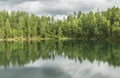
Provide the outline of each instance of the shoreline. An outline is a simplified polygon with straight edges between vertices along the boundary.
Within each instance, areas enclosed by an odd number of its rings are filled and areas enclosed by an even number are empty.
[[[39,37],[33,38],[24,38],[18,37],[20,38],[10,38],[4,39],[0,39],[0,41],[6,41],[10,42],[13,41],[17,42],[22,41],[35,41],[48,40],[75,40],[88,41],[102,41],[115,42],[119,42],[120,40],[116,40],[111,38],[105,39],[100,39],[102,40],[94,38],[89,39],[77,38],[70,38],[66,37],[60,38],[37,38]]]
[[[47,40],[83,40],[80,38],[8,38],[6,39],[0,39],[0,41],[34,41]]]

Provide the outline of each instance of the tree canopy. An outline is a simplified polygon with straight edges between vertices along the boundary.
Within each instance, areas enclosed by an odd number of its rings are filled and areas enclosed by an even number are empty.
[[[38,16],[34,14],[30,14],[25,12],[19,11],[14,11],[10,13],[7,12],[9,11],[0,11],[0,39],[17,38],[25,38],[29,39],[38,37],[39,38],[56,38],[58,39],[66,37],[67,38],[73,38],[88,39],[99,39],[97,40],[106,39],[112,39],[119,40],[120,38],[120,8],[116,7],[111,7],[113,8],[109,8],[105,11],[101,11],[93,12],[91,11],[87,13],[84,13],[80,11],[78,12],[74,12],[73,14],[69,14],[67,17],[62,20],[57,19],[56,21],[54,18],[54,16]]]

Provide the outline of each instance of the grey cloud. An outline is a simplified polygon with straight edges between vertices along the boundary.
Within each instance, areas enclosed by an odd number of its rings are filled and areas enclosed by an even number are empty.
[[[47,14],[50,15],[66,15],[70,13],[73,13],[75,11],[84,11],[82,12],[95,11],[98,7],[98,9],[103,10],[107,8],[112,6],[116,6],[120,7],[120,0],[87,0],[89,1],[83,0],[0,0],[0,9],[5,9],[9,11],[16,10],[27,11],[25,12],[34,13],[40,15],[46,14],[47,16]]]
[[[44,9],[43,12],[55,15],[57,14],[61,15],[65,15],[69,13],[67,12],[70,12],[70,9],[64,8],[46,8],[48,9]]]

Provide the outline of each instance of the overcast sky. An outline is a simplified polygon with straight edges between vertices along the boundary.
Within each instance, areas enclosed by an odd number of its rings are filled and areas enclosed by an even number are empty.
[[[4,9],[9,11],[10,12],[14,10],[20,10],[25,11],[30,13],[34,13],[40,15],[66,15],[70,13],[73,13],[75,10],[75,12],[80,11],[86,12],[91,11],[96,11],[97,8],[101,10],[104,10],[109,7],[114,6],[120,7],[120,0],[0,0],[0,10],[3,10]]]

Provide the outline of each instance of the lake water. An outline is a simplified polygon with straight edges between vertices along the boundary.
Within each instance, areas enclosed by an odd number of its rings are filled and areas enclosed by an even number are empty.
[[[120,78],[120,44],[119,42],[113,43],[107,42],[101,41],[103,42],[95,41],[90,41],[86,42],[80,41],[74,41],[70,40],[68,41],[50,41],[30,42],[0,42],[0,78]]]

